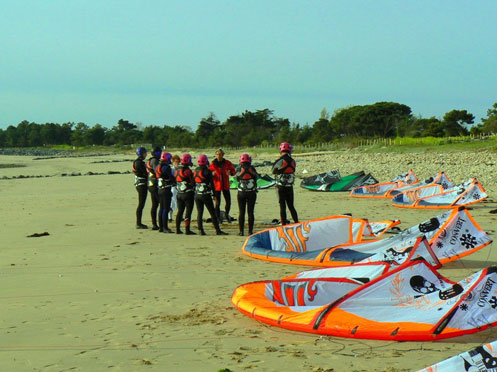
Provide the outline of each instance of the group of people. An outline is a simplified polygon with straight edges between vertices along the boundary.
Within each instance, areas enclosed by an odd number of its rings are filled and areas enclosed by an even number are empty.
[[[187,153],[178,156],[162,151],[161,146],[154,146],[151,156],[147,161],[147,150],[143,147],[137,148],[137,158],[131,166],[135,176],[135,186],[138,193],[138,205],[136,211],[136,229],[145,229],[149,227],[142,223],[142,215],[148,193],[150,193],[152,205],[151,209],[152,229],[167,233],[174,233],[168,226],[173,220],[172,212],[176,209],[175,228],[176,234],[183,234],[180,222],[184,222],[184,234],[189,235],[196,235],[191,228],[191,220],[194,204],[197,210],[197,227],[200,235],[206,235],[203,226],[203,218],[204,206],[208,211],[217,235],[228,235],[220,229],[221,217],[221,196],[225,199],[224,216],[230,224],[233,219],[229,214],[231,207],[230,176],[234,176],[238,183],[237,201],[239,208],[239,235],[244,236],[245,213],[248,217],[248,235],[253,234],[255,219],[254,213],[257,196],[257,180],[260,176],[252,165],[252,160],[249,154],[245,153],[240,156],[238,170],[233,166],[232,162],[224,158],[224,150],[217,149],[212,164],[204,153],[197,157],[197,167],[192,171],[193,164],[191,155]],[[287,224],[286,210],[287,206],[294,222],[298,222],[298,216],[295,208],[293,187],[296,164],[291,156],[292,148],[289,143],[284,142],[279,145],[280,156],[274,164],[272,170],[275,177],[280,207],[281,225]]]

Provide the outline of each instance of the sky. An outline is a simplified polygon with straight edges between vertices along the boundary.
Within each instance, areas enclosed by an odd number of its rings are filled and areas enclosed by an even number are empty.
[[[196,128],[200,120],[213,112],[222,122],[232,115],[268,108],[278,117],[288,118],[292,123],[311,124],[318,120],[324,107],[330,114],[343,107],[389,101],[407,104],[416,116],[441,118],[450,110],[466,110],[475,115],[477,124],[497,99],[497,0],[466,1],[458,0],[373,0],[271,0],[180,0],[4,0],[0,14],[0,128],[16,125],[23,120],[39,123],[83,122],[92,127],[97,123],[111,128],[121,118],[144,125],[185,125]]]

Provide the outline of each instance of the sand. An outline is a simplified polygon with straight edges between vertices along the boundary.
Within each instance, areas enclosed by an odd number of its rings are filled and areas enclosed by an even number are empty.
[[[183,236],[133,228],[137,197],[131,174],[121,174],[85,176],[87,172],[129,171],[132,154],[122,154],[96,158],[90,157],[35,160],[31,157],[0,156],[0,164],[17,163],[27,167],[0,169],[0,201],[1,223],[0,264],[1,270],[0,365],[2,371],[142,371],[216,371],[226,368],[232,371],[414,371],[496,338],[497,330],[492,329],[472,335],[436,342],[398,342],[344,339],[294,332],[260,323],[238,312],[230,303],[231,295],[236,286],[251,281],[280,278],[308,268],[263,262],[242,255],[241,248],[244,238],[237,236],[237,223],[222,225],[228,236],[215,236],[211,224],[206,224],[207,236]],[[497,217],[489,212],[497,207],[492,199],[496,189],[492,154],[484,155],[490,165],[474,160],[482,154],[416,154],[392,156],[387,163],[383,156],[348,154],[341,153],[298,157],[298,170],[308,169],[309,174],[338,168],[345,174],[363,169],[383,181],[412,167],[421,179],[443,169],[457,183],[475,175],[480,178],[490,197],[490,201],[476,205],[471,212],[479,224],[493,236]],[[350,198],[347,193],[316,193],[295,187],[296,204],[301,220],[346,213],[372,220],[399,218],[403,229],[439,213],[432,211],[393,208],[388,200],[370,200]],[[495,264],[497,256],[491,245],[476,253],[446,266],[440,271],[454,281],[483,268]],[[256,209],[256,231],[269,227],[265,222],[279,216],[275,189],[259,191]],[[51,176],[42,178],[6,179],[23,174]],[[150,224],[150,200],[146,201],[144,222]],[[232,215],[237,218],[236,193],[232,190]],[[272,156],[259,155],[254,161],[270,160]],[[83,176],[61,177],[62,173],[81,173]],[[36,237],[26,236],[45,232],[50,235]],[[461,155],[468,163],[460,164]],[[227,156],[235,161],[235,153]]]

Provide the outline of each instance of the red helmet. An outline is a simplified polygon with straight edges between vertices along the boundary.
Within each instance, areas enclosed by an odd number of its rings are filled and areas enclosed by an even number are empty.
[[[182,155],[181,154],[180,162],[181,164],[186,165],[192,165],[192,158],[190,154],[186,153]]]
[[[249,154],[245,153],[241,154],[239,161],[240,164],[245,163],[251,163],[251,159],[252,160]]]
[[[199,166],[202,165],[207,165],[209,163],[207,155],[203,154],[200,154],[198,157],[197,161]]]
[[[171,162],[172,155],[170,153],[166,152],[162,152],[161,155],[160,160],[167,163],[168,164],[172,163]]]
[[[284,142],[280,144],[279,148],[279,152],[286,152],[291,153],[292,149],[292,147],[289,142]]]

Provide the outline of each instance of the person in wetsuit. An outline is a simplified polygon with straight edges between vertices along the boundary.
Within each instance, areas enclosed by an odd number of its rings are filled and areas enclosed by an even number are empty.
[[[214,187],[213,182],[213,178],[211,170],[208,167],[209,163],[206,154],[200,154],[197,160],[199,166],[194,170],[195,192],[195,202],[197,210],[197,224],[201,235],[206,235],[206,234],[203,228],[203,219],[204,204],[210,214],[212,222],[216,231],[216,235],[228,235],[220,229],[218,220],[212,198],[212,191]]]
[[[214,183],[214,192],[215,208],[219,221],[222,221],[220,212],[221,198],[221,192],[225,200],[225,216],[229,223],[231,223],[231,217],[228,215],[231,207],[231,201],[229,177],[235,175],[236,171],[232,163],[228,160],[224,158],[224,152],[220,147],[215,153],[216,157],[208,168],[212,171]]]
[[[138,193],[138,205],[136,211],[136,229],[147,229],[148,227],[142,223],[142,215],[146,200],[147,196],[147,181],[148,175],[145,163],[144,161],[147,155],[146,147],[139,147],[136,151],[138,157],[133,161],[132,166],[132,170],[135,176],[135,187]]]
[[[240,156],[239,162],[241,166],[236,173],[235,177],[238,182],[238,191],[237,198],[239,210],[239,215],[238,219],[239,225],[239,235],[244,236],[244,230],[245,212],[247,209],[248,221],[248,234],[253,235],[253,230],[255,218],[254,213],[255,205],[257,197],[257,181],[258,175],[256,170],[251,164],[251,157],[245,153]]]
[[[180,166],[175,172],[175,178],[178,190],[177,199],[177,203],[178,209],[176,217],[176,234],[183,234],[180,228],[181,221],[183,217],[183,213],[185,213],[184,221],[185,227],[185,233],[188,235],[196,235],[195,232],[191,231],[190,225],[192,212],[194,204],[194,189],[195,183],[193,177],[193,173],[189,167],[192,165],[192,159],[190,154],[184,153],[180,159]]]
[[[171,153],[163,152],[160,158],[160,162],[156,169],[156,173],[158,192],[160,202],[159,219],[159,232],[172,233],[168,226],[168,216],[171,203],[172,193],[172,188],[176,182],[172,170],[170,166],[171,162]]]
[[[295,176],[296,162],[291,156],[292,146],[287,142],[282,142],[279,147],[280,157],[273,166],[272,173],[275,174],[277,192],[280,208],[280,212],[281,224],[283,225],[287,224],[286,213],[286,207],[288,207],[293,219],[294,223],[298,223],[298,215],[294,205],[294,194],[293,187]]]
[[[152,230],[159,230],[159,226],[157,224],[157,211],[160,203],[159,198],[157,183],[156,173],[156,169],[159,164],[160,159],[161,155],[161,146],[155,146],[152,152],[152,156],[148,160],[146,166],[148,174],[148,191],[149,191],[152,204],[151,209]]]

